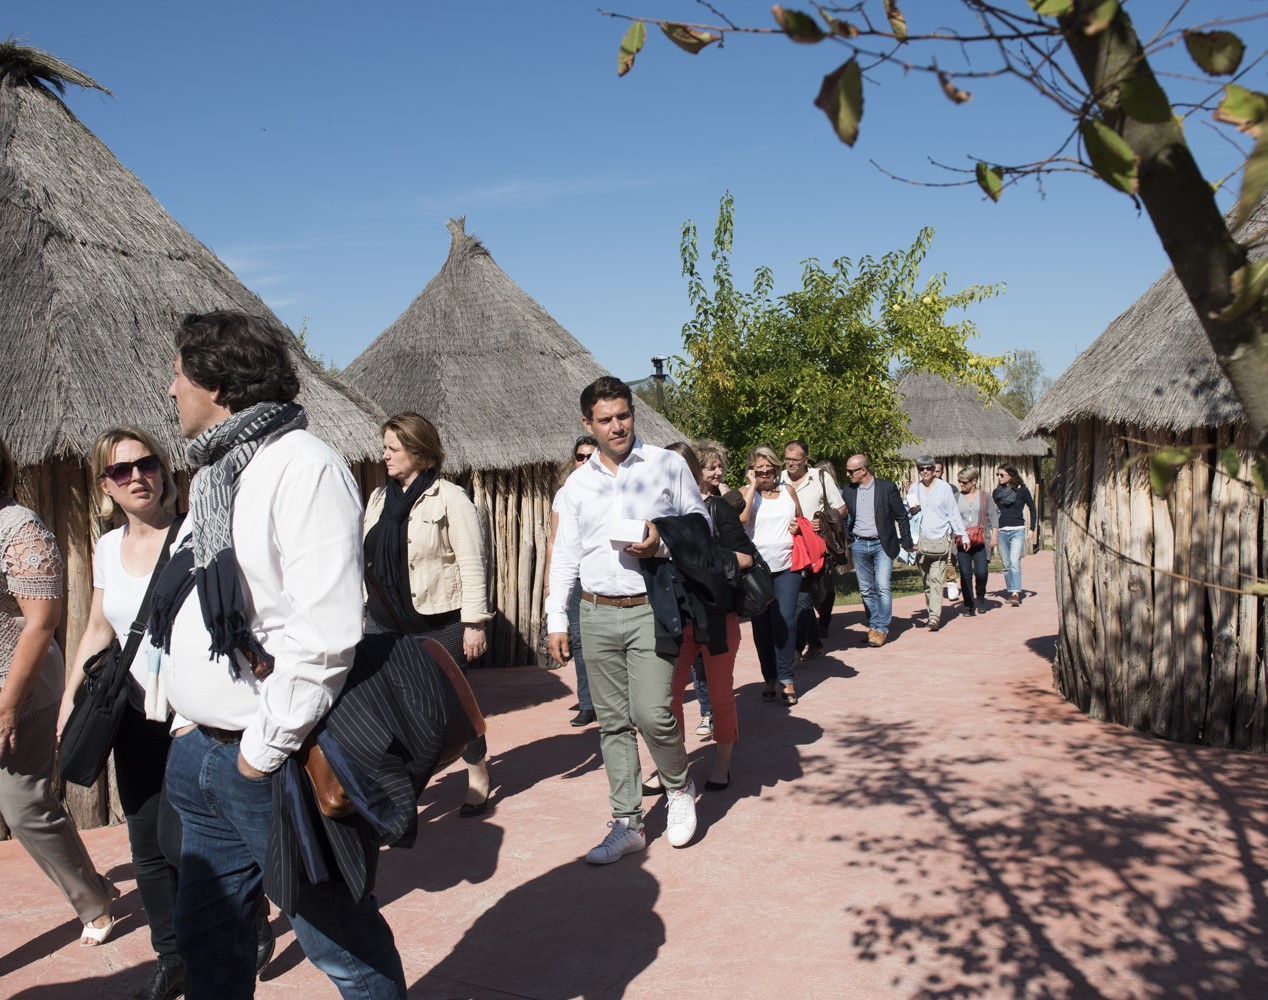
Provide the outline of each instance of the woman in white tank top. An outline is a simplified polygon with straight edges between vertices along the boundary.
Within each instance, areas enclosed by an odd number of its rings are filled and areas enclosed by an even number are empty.
[[[782,463],[772,448],[761,446],[749,453],[746,486],[741,489],[747,503],[740,520],[773,574],[775,599],[763,612],[752,619],[753,636],[765,683],[762,699],[772,702],[778,698],[789,707],[797,703],[794,681],[796,603],[802,578],[791,570],[793,535],[798,531],[796,521],[801,514],[795,491],[777,481]]]

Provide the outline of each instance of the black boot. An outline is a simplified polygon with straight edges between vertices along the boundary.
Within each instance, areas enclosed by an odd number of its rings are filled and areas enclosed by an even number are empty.
[[[273,957],[275,949],[275,935],[269,920],[269,908],[266,901],[262,909],[262,914],[257,929],[256,977],[260,977]]]
[[[146,985],[134,995],[134,1000],[172,1000],[183,995],[184,978],[183,964],[177,959],[166,963],[161,960]]]

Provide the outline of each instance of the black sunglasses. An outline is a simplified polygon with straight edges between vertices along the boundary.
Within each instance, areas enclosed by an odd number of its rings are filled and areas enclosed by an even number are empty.
[[[931,465],[920,465],[916,467],[918,471],[934,471],[935,466]]]
[[[108,477],[117,485],[122,486],[131,481],[134,469],[141,472],[143,476],[153,475],[161,470],[161,459],[156,455],[150,454],[135,461],[114,463],[103,468],[103,477]]]
[[[594,452],[586,453],[576,452],[574,455],[574,460],[579,463],[582,462],[587,461]]]

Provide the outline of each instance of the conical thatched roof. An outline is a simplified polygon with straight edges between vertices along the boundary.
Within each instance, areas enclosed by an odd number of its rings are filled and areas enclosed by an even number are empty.
[[[524,464],[561,461],[581,430],[578,397],[585,386],[606,373],[590,353],[500,268],[477,237],[465,233],[463,217],[447,223],[453,239],[446,262],[406,311],[348,366],[342,376],[389,413],[415,409],[436,423],[446,449],[446,470],[517,468]],[[649,405],[638,405],[637,431],[642,440],[662,446],[683,436]]]
[[[93,81],[37,50],[0,42],[0,376],[0,424],[19,466],[39,464],[51,457],[85,456],[97,434],[111,424],[128,421],[153,432],[179,466],[184,464],[184,447],[165,390],[172,377],[173,334],[183,314],[225,308],[267,315],[269,310],[220,260],[169,216],[148,191],[70,111],[57,96],[65,82],[97,88]],[[352,462],[378,457],[381,451],[374,406],[320,373],[296,346],[303,404],[309,409],[310,427]]]
[[[1202,427],[1232,424],[1244,421],[1244,411],[1216,360],[1209,342],[1174,271],[1168,268],[1144,295],[1110,324],[1091,346],[1082,352],[1048,391],[1023,424],[1024,433],[1050,433],[1063,424],[1073,424],[1088,419],[1168,432],[1182,432]],[[1268,224],[1268,208],[1261,202],[1237,236],[1239,242],[1252,244],[1261,239]],[[1268,256],[1268,246],[1252,246],[1248,254],[1252,261]]]
[[[900,455],[909,461],[926,454],[942,458],[965,455],[1044,456],[1050,452],[1047,444],[1039,438],[1021,436],[1021,421],[996,400],[987,407],[974,387],[954,384],[939,376],[925,372],[913,372],[904,377],[899,386],[910,430],[919,440],[900,448]]]

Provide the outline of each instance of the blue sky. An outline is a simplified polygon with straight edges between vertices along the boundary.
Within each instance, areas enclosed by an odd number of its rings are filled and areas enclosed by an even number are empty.
[[[975,100],[954,107],[929,80],[885,71],[868,79],[861,139],[853,150],[838,143],[813,101],[822,77],[846,58],[839,46],[796,46],[783,39],[731,36],[724,49],[688,57],[653,30],[632,74],[618,80],[615,55],[626,24],[600,15],[593,2],[278,2],[223,0],[215,4],[9,0],[0,16],[0,32],[49,51],[97,79],[113,96],[70,89],[65,101],[180,223],[211,248],[296,331],[307,316],[310,344],[345,365],[402,312],[442,265],[449,245],[445,219],[462,214],[505,271],[614,372],[629,379],[647,374],[651,355],[679,353],[682,324],[690,315],[677,252],[683,220],[695,220],[706,247],[724,190],[736,197],[735,274],[744,283],[760,263],[774,267],[778,291],[797,284],[803,258],[860,257],[908,247],[922,225],[936,230],[925,274],[946,271],[951,287],[1006,282],[1007,294],[973,309],[980,352],[1036,349],[1054,379],[1167,265],[1149,221],[1127,198],[1084,176],[1058,175],[1008,190],[999,205],[986,202],[976,188],[913,187],[887,178],[877,167],[931,181],[946,177],[928,163],[1022,162],[1047,156],[1070,125],[1016,83],[968,85]],[[1201,116],[1185,126],[1207,177],[1219,177],[1235,162],[1230,130]],[[701,22],[708,10],[687,0],[623,0],[608,9]],[[1254,16],[1268,11],[1263,0],[1200,0],[1201,16]],[[958,9],[946,0],[910,0],[902,6],[914,30]],[[737,21],[767,24],[769,4],[723,1],[719,5]],[[1138,0],[1128,5],[1143,31],[1175,3]],[[1268,27],[1261,20],[1237,27],[1255,54],[1268,48]],[[1194,72],[1183,53],[1173,49],[1161,59]],[[1262,64],[1243,83],[1268,91]]]

